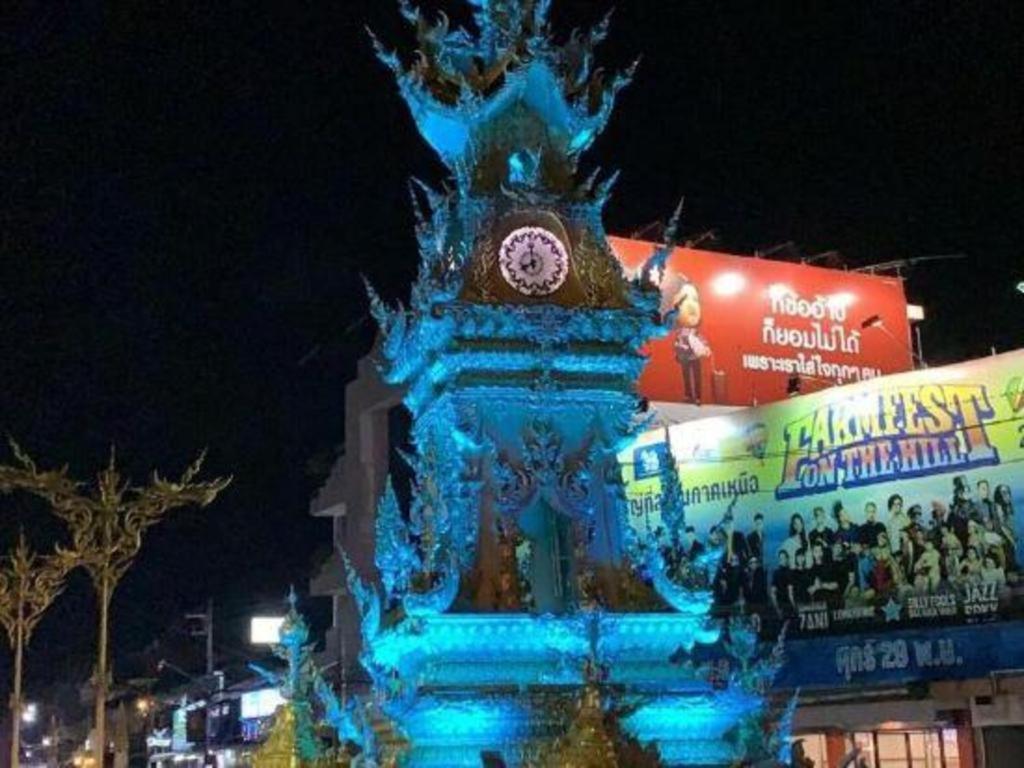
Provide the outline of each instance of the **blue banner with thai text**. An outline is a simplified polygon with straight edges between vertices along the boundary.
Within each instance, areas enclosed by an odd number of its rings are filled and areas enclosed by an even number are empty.
[[[898,684],[929,681],[985,677],[994,671],[1024,668],[1024,622],[998,622],[982,626],[965,626],[919,631],[894,631],[790,640],[786,642],[786,661],[775,682],[776,689],[836,688],[857,685]]]

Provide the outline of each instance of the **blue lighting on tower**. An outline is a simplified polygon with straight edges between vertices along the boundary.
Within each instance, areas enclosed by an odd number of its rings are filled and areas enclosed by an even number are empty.
[[[548,23],[549,0],[472,0],[474,30],[454,29],[443,14],[433,21],[404,0],[399,9],[417,32],[417,53],[406,61],[376,42],[379,57],[393,72],[421,134],[450,170],[454,188],[440,192],[419,183],[413,188],[421,266],[408,305],[390,306],[368,286],[372,313],[381,328],[382,371],[388,382],[405,387],[405,403],[412,414],[412,501],[403,509],[389,482],[376,513],[376,574],[358,574],[346,560],[349,590],[361,610],[362,662],[374,684],[373,702],[343,707],[322,690],[341,736],[382,761],[391,747],[377,735],[382,717],[392,723],[403,747],[391,756],[405,766],[480,765],[482,753],[498,753],[509,766],[524,765],[546,750],[597,748],[560,741],[587,702],[617,735],[610,743],[655,746],[663,765],[712,765],[774,757],[777,745],[755,735],[767,733],[762,694],[780,660],[780,648],[764,653],[751,629],[737,623],[726,633],[707,616],[712,601],[704,572],[714,557],[670,576],[654,542],[642,539],[627,523],[617,456],[643,428],[634,384],[645,361],[638,349],[666,331],[655,281],[678,228],[678,210],[666,241],[636,278],[626,278],[608,244],[601,217],[615,178],[576,180],[580,156],[602,132],[632,71],[606,77],[594,64],[594,50],[607,36],[608,21],[556,44]],[[675,476],[663,478],[662,516],[683,525],[684,511]],[[735,663],[727,673],[705,661],[713,646]]]

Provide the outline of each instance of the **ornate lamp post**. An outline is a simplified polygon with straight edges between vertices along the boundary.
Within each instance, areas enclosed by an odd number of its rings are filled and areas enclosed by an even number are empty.
[[[30,457],[16,444],[11,443],[18,467],[0,467],[0,485],[29,492],[47,501],[53,512],[67,524],[72,540],[71,554],[88,572],[97,594],[99,612],[97,661],[95,675],[95,738],[94,753],[97,765],[102,767],[105,748],[105,707],[109,683],[108,658],[109,610],[113,592],[141,549],[143,531],[157,523],[172,509],[193,504],[205,508],[230,482],[230,477],[197,483],[205,452],[188,467],[177,481],[165,480],[155,470],[146,486],[133,486],[121,476],[116,467],[113,451],[107,468],[98,473],[95,488],[90,492],[81,492],[81,484],[67,477],[67,469],[40,471]]]
[[[22,532],[16,546],[8,555],[0,557],[0,623],[6,631],[8,641],[14,656],[14,669],[13,690],[10,701],[12,729],[10,760],[11,768],[19,768],[20,728],[23,707],[22,690],[23,655],[32,633],[45,611],[64,589],[66,573],[75,565],[74,557],[62,552],[46,556],[38,555],[30,550]]]

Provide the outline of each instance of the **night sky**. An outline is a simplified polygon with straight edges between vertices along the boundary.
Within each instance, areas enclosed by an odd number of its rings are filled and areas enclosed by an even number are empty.
[[[157,655],[196,670],[198,644],[185,637],[179,615],[214,596],[225,620],[217,646],[224,660],[243,659],[242,621],[256,602],[275,603],[292,581],[304,589],[317,555],[329,548],[329,524],[307,516],[309,500],[342,447],[344,386],[373,339],[359,274],[364,272],[390,299],[404,296],[416,266],[405,180],[413,173],[437,184],[444,171],[418,138],[387,71],[375,61],[363,27],[368,24],[385,40],[410,45],[394,4],[385,0],[294,2],[62,3],[5,3],[0,20],[0,425],[45,464],[67,464],[83,478],[102,466],[113,442],[126,471],[141,481],[154,466],[176,473],[203,447],[209,447],[208,472],[235,475],[234,484],[210,510],[178,512],[153,531],[114,602],[119,672],[136,675]],[[642,68],[588,162],[624,172],[606,219],[610,233],[627,234],[663,217],[686,194],[686,233],[715,229],[720,249],[743,253],[791,240],[807,255],[838,249],[850,267],[916,256],[965,252],[967,260],[934,263],[910,273],[908,294],[927,308],[923,350],[933,364],[1018,347],[1024,335],[1022,228],[1024,209],[1022,9],[1014,2],[842,2],[808,13],[804,4],[620,0],[603,60],[617,68],[643,53]],[[88,585],[79,576],[42,626],[29,659],[29,677],[37,688],[53,678],[85,680],[93,641],[93,605]],[[0,545],[23,523],[40,547],[59,529],[26,498],[0,498]],[[597,19],[607,6],[587,0],[555,0],[559,33]],[[158,638],[165,644],[140,661],[134,654]],[[461,20],[465,9],[453,2],[444,6]]]

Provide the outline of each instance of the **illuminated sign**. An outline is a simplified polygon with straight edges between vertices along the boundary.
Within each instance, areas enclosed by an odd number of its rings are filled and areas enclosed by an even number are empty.
[[[713,546],[724,548],[725,557],[711,580],[719,612],[741,611],[757,614],[763,625],[788,623],[798,633],[845,632],[880,626],[976,623],[1008,615],[1024,606],[1024,525],[1017,510],[1024,488],[1024,350],[961,364],[884,377],[648,432],[621,455],[630,522],[645,541],[655,537],[670,557],[690,557]],[[661,514],[663,467],[675,460],[686,524],[694,531],[665,531]]]
[[[241,719],[246,720],[270,717],[274,715],[278,707],[286,702],[277,688],[267,688],[243,693],[241,697]]]
[[[1024,622],[1001,622],[986,627],[980,642],[977,628],[968,626],[951,627],[929,630],[891,630],[879,635],[868,634],[792,639],[786,643],[786,661],[775,683],[777,688],[787,689],[816,687],[835,688],[846,685],[901,684],[924,680],[942,680],[986,677],[994,670],[1019,668],[1024,640]]]
[[[650,359],[638,382],[641,394],[653,401],[733,405],[751,405],[784,399],[794,385],[805,393],[909,370],[912,366],[907,304],[901,279],[683,248],[674,250],[660,279],[663,315],[672,323],[669,335],[647,345]],[[653,252],[651,243],[610,237],[610,243],[628,273],[634,273]]]
[[[169,729],[155,729],[150,735],[146,737],[146,743],[148,748],[153,749],[167,749],[171,747],[172,743],[171,733]]]
[[[984,427],[996,413],[984,385],[911,384],[891,387],[878,386],[864,394],[821,405],[786,425],[783,434],[785,449],[783,478],[776,491],[777,499],[798,497],[821,492],[942,473],[999,463],[998,453]]]
[[[278,616],[271,617],[263,616],[258,617],[253,617],[250,622],[250,643],[257,645],[277,645],[280,641],[280,629],[284,622],[284,617]]]
[[[189,750],[190,744],[187,737],[187,709],[184,705],[173,710],[172,719],[172,725],[171,746],[172,750],[180,752]]]

